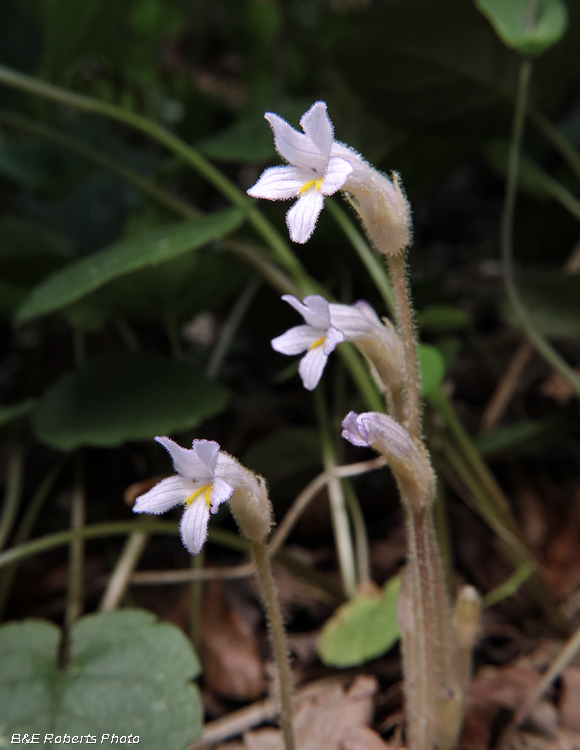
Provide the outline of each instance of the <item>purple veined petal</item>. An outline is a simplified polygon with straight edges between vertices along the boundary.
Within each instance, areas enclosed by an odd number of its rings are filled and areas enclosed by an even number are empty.
[[[207,529],[210,512],[205,497],[205,493],[201,493],[184,511],[180,524],[180,532],[182,541],[187,550],[193,555],[197,555],[201,550],[207,538]]]
[[[133,508],[133,512],[140,513],[161,514],[179,504],[184,503],[187,498],[195,491],[196,485],[191,481],[179,475],[162,480],[150,490],[137,498]]]
[[[320,189],[323,195],[328,196],[333,194],[342,188],[348,177],[353,171],[353,167],[346,160],[338,157],[331,158],[322,184]]]
[[[292,295],[283,295],[281,299],[289,304],[302,315],[308,325],[318,329],[326,329],[330,324],[329,302],[319,295],[309,295],[305,297],[302,302]]]
[[[324,351],[323,345],[319,345],[307,352],[300,362],[299,369],[299,373],[302,379],[304,387],[308,390],[312,390],[317,386],[322,374],[328,358]]]
[[[275,166],[265,170],[258,181],[254,186],[247,190],[248,195],[257,198],[262,198],[272,200],[283,200],[292,198],[297,196],[305,183],[312,179],[310,169],[307,173],[302,169],[292,166]]]
[[[370,445],[369,436],[365,426],[359,419],[359,415],[352,411],[344,418],[342,425],[342,437],[346,439],[354,445],[362,447],[367,447]]]
[[[315,145],[307,135],[300,133],[291,127],[284,119],[273,113],[268,112],[264,115],[273,129],[276,149],[281,156],[293,166],[313,171],[311,179],[322,177],[328,164],[328,159],[323,157]]]
[[[175,470],[184,477],[191,480],[205,483],[213,480],[213,473],[208,471],[208,469],[193,449],[186,449],[167,437],[156,437],[155,440],[163,446],[170,454],[172,458]]]
[[[301,244],[306,243],[313,233],[318,217],[323,207],[323,197],[319,191],[313,187],[302,194],[298,200],[288,212],[286,216],[286,221],[292,241]]]
[[[192,448],[195,452],[197,456],[209,473],[213,479],[217,462],[220,447],[218,443],[214,441],[195,439],[192,444]]]
[[[330,157],[331,148],[334,140],[334,134],[332,122],[328,116],[326,102],[318,101],[301,118],[300,123],[307,136],[315,145],[324,158],[328,161]]]
[[[337,345],[337,344],[341,343],[346,339],[344,333],[333,326],[330,326],[327,330],[323,346],[324,353],[326,356],[330,355]]]
[[[325,336],[325,330],[316,329],[311,326],[303,325],[291,329],[285,333],[270,342],[274,350],[285,355],[296,355],[308,350],[316,341]]]
[[[213,483],[210,499],[211,509],[210,507],[211,513],[216,513],[220,505],[225,501],[229,500],[234,491],[234,487],[230,484],[222,479],[216,478]]]
[[[375,331],[377,327],[382,325],[375,315],[374,322],[361,310],[354,306],[334,303],[330,303],[330,312],[331,324],[343,332],[347,340],[355,340],[358,338],[366,336]]]
[[[358,310],[374,323],[381,324],[381,320],[374,309],[367,301],[363,300],[357,300],[352,306],[357,310]]]
[[[358,422],[363,425],[365,430],[368,435],[369,443],[384,453],[390,454],[392,458],[400,462],[404,462],[418,455],[418,451],[409,434],[401,425],[388,415],[376,412],[368,412],[359,415]]]

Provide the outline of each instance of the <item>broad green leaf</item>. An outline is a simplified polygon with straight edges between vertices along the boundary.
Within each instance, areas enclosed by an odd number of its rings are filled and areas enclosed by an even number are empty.
[[[523,54],[534,55],[544,52],[561,38],[567,29],[568,15],[566,4],[561,0],[475,0],[476,6],[490,22],[503,43]]]
[[[552,338],[573,339],[580,338],[580,274],[555,273],[555,274],[524,278],[517,281],[520,298],[527,313],[545,335]],[[503,314],[511,324],[517,325],[516,318],[509,304],[505,301],[502,307]]]
[[[501,451],[516,447],[532,439],[544,434],[553,427],[553,422],[530,420],[525,420],[515,424],[502,426],[477,437],[475,443],[480,453],[485,456],[492,455]]]
[[[0,428],[16,420],[30,415],[33,411],[37,404],[37,399],[30,398],[14,404],[8,405],[0,405]]]
[[[446,333],[469,326],[471,322],[471,316],[465,311],[460,308],[449,305],[431,305],[420,312],[418,316],[419,324],[422,329],[433,331],[440,333]]]
[[[418,366],[421,385],[421,395],[426,397],[439,388],[443,380],[445,373],[445,362],[443,357],[436,347],[426,344],[420,343],[417,348]]]
[[[397,600],[400,587],[400,577],[396,576],[386,583],[381,596],[360,596],[340,606],[326,623],[322,629],[317,648],[321,660],[328,665],[342,668],[360,665],[387,652],[396,642],[400,635],[396,614]]]
[[[244,211],[236,209],[228,209],[191,221],[153,231],[144,236],[122,241],[71,264],[51,276],[34,289],[17,313],[17,321],[22,322],[38,316],[59,310],[109,282],[131,272],[170,260],[228,234],[237,228],[244,219]]]
[[[228,391],[218,384],[207,380],[201,373],[189,366],[152,355],[109,354],[92,360],[84,367],[64,375],[50,388],[41,401],[32,421],[33,429],[39,441],[65,451],[84,445],[97,446],[114,446],[129,440],[148,439],[195,427],[205,419],[220,413],[227,407]]]
[[[70,738],[88,734],[96,737],[96,744],[101,744],[104,735],[137,736],[141,750],[182,750],[201,735],[202,711],[199,691],[192,681],[200,672],[199,662],[189,642],[178,628],[168,623],[159,623],[153,614],[144,611],[127,609],[85,616],[76,622],[70,634],[70,659],[62,670],[57,662],[61,632],[54,624],[40,620],[25,620],[0,626],[0,736],[10,737],[14,734],[54,734],[62,739],[66,733]]]
[[[244,454],[242,460],[244,464],[258,473],[267,477],[269,485],[276,485],[305,470],[319,468],[321,463],[321,448],[318,430],[306,427],[289,427],[269,434],[266,438],[256,441]]]

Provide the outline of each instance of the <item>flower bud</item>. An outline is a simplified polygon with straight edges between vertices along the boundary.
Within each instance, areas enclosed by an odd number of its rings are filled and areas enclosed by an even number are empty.
[[[250,541],[262,541],[266,539],[273,523],[271,502],[268,495],[265,480],[244,467],[234,458],[221,451],[219,458],[219,466],[223,476],[235,489],[229,500],[230,509],[243,535]]]
[[[374,411],[358,415],[351,411],[342,422],[343,431],[341,435],[356,446],[371,446],[385,456],[398,484],[403,504],[415,511],[430,507],[434,496],[434,475],[426,452],[422,445],[417,445],[402,426],[389,416]]]

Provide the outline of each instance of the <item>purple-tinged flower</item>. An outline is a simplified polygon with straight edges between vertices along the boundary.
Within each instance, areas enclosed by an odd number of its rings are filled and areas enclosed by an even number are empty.
[[[285,295],[281,298],[287,302],[303,316],[306,324],[292,328],[284,334],[272,340],[272,347],[278,352],[288,355],[294,355],[307,352],[300,362],[299,371],[305,388],[312,391],[318,383],[330,354],[338,344],[345,340],[344,334],[331,324],[330,307],[328,301],[318,295],[311,295],[304,298],[303,303],[291,295]]]
[[[356,446],[372,447],[385,457],[398,483],[403,503],[415,510],[426,508],[432,503],[434,495],[434,478],[428,455],[422,445],[414,442],[406,430],[401,425],[388,415],[375,412],[357,414],[351,411],[342,422],[342,436]]]
[[[133,508],[133,512],[142,513],[160,514],[182,503],[185,507],[180,524],[182,542],[191,554],[198,554],[206,540],[210,513],[216,513],[221,503],[229,500],[234,491],[234,486],[220,475],[220,445],[216,442],[205,440],[194,440],[192,449],[185,449],[167,437],[156,437],[155,440],[166,448],[172,458],[177,475],[164,479],[143,495],[138,497]]]
[[[133,512],[142,513],[160,514],[182,503],[185,507],[180,524],[181,537],[184,545],[192,555],[198,554],[206,540],[210,513],[216,513],[222,502],[229,501],[230,508],[242,531],[249,540],[258,541],[265,539],[270,530],[272,522],[272,512],[264,481],[239,463],[235,458],[221,451],[218,442],[203,440],[193,440],[192,449],[185,449],[167,437],[155,437],[156,441],[165,447],[171,456],[177,475],[164,479],[146,493],[138,497],[133,508]]]
[[[250,196],[272,200],[284,200],[297,197],[297,201],[287,213],[287,223],[291,239],[297,243],[304,244],[311,236],[324,203],[324,196],[330,196],[342,188],[354,167],[342,156],[333,154],[334,135],[332,123],[328,116],[325,102],[318,101],[302,116],[300,123],[305,133],[296,132],[284,119],[269,111],[265,116],[273,130],[277,152],[290,164],[266,169],[256,184],[247,191]]]

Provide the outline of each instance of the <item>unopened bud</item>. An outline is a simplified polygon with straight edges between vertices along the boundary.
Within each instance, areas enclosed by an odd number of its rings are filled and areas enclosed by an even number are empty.
[[[343,431],[341,435],[355,445],[362,446],[371,446],[384,455],[394,475],[400,490],[402,502],[415,511],[429,507],[433,501],[434,493],[434,476],[428,455],[423,446],[415,443],[405,429],[397,422],[385,414],[374,412],[358,414],[350,412],[342,423]]]
[[[476,641],[480,625],[481,598],[474,586],[466,585],[460,588],[458,593],[453,617],[455,632],[458,644],[461,649],[472,649]]]
[[[230,509],[240,529],[246,538],[251,541],[264,541],[270,532],[273,521],[271,502],[268,495],[265,480],[244,467],[234,458],[222,452],[220,456],[220,467],[224,476],[235,488],[229,500]]]

